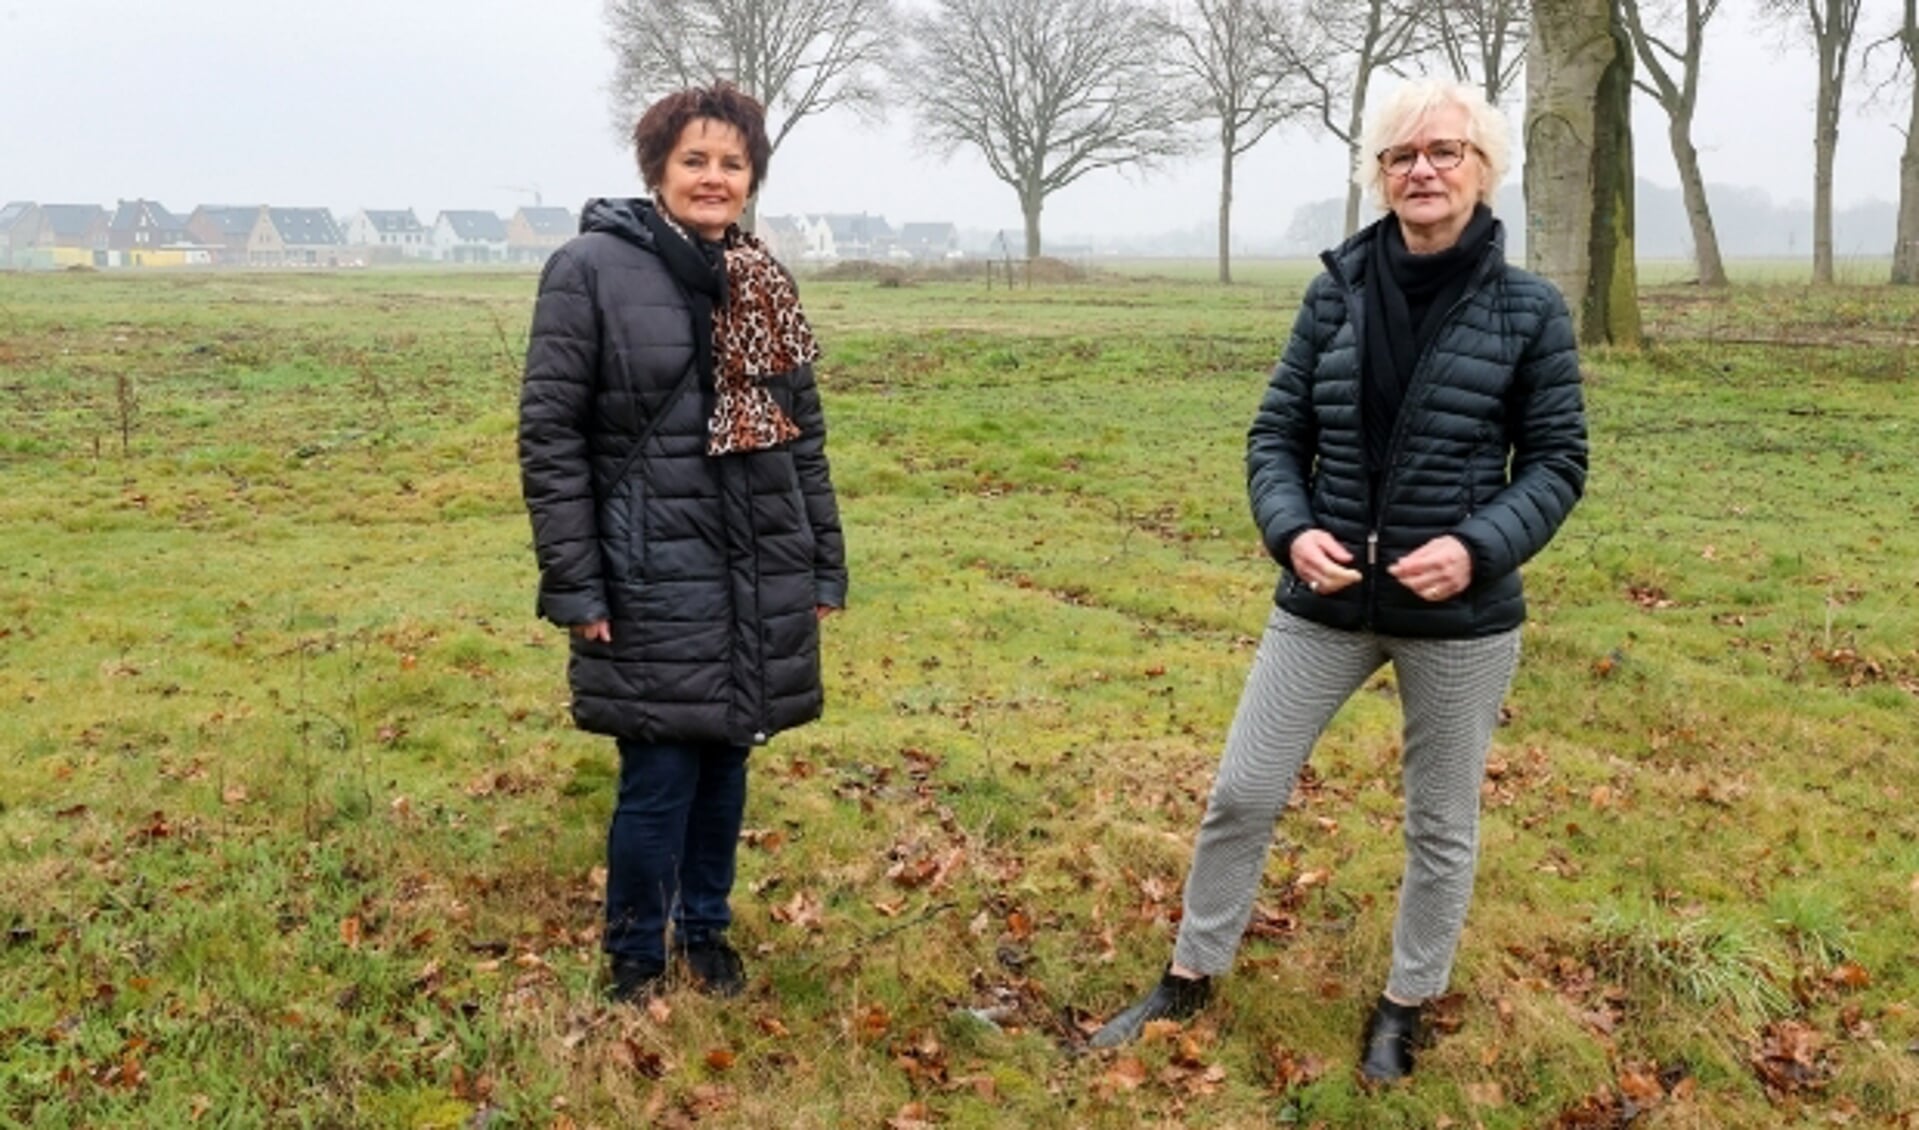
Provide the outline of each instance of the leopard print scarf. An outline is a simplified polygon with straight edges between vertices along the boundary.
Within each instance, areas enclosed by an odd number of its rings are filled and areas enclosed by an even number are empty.
[[[763,242],[737,225],[730,225],[719,244],[697,239],[662,208],[655,206],[645,213],[659,238],[669,241],[660,248],[671,269],[693,293],[696,339],[711,325],[706,341],[696,341],[699,364],[714,388],[715,406],[708,427],[708,454],[715,456],[762,450],[790,442],[802,434],[764,385],[767,378],[788,373],[818,358],[819,347],[800,306],[794,282]]]
[[[820,349],[802,309],[793,280],[758,237],[733,225],[723,239],[727,301],[714,309],[716,407],[709,423],[708,454],[717,455],[760,450],[796,440],[802,432],[777,404],[764,382],[769,377],[788,373],[819,358]]]

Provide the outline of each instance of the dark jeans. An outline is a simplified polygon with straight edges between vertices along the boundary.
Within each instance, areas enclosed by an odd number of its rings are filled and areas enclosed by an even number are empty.
[[[748,749],[710,744],[649,744],[621,739],[618,744],[621,761],[619,792],[608,833],[605,951],[611,955],[665,963],[667,926],[670,917],[678,946],[697,945],[721,935],[732,921],[729,903],[745,804]]]

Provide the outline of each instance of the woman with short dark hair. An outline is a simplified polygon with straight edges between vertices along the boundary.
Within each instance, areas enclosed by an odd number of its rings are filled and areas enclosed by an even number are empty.
[[[651,199],[590,200],[582,215],[581,234],[554,253],[542,274],[525,369],[518,434],[522,479],[540,573],[537,613],[570,630],[572,713],[580,728],[616,738],[621,778],[608,833],[604,947],[610,958],[610,994],[630,1002],[660,989],[676,953],[699,988],[727,996],[745,988],[744,963],[726,939],[750,748],[822,714],[819,622],[846,602],[847,576],[839,518],[825,451],[825,425],[812,365],[819,352],[790,275],[738,220],[764,178],[770,153],[761,105],[728,83],[669,94],[648,108],[632,131],[636,156]]]
[[[1404,715],[1405,865],[1387,980],[1364,1025],[1358,1070],[1368,1082],[1394,1081],[1412,1072],[1423,1003],[1445,991],[1472,893],[1478,846],[1478,797],[1493,728],[1518,660],[1524,604],[1518,567],[1548,543],[1584,490],[1587,441],[1574,336],[1564,300],[1549,282],[1504,262],[1502,229],[1488,207],[1510,160],[1506,121],[1473,87],[1426,80],[1403,87],[1373,110],[1355,177],[1387,214],[1322,257],[1326,270],[1311,283],[1248,434],[1247,471],[1251,508],[1267,549],[1282,567],[1275,605],[1246,683],[1199,830],[1174,952],[1160,983],[1091,1038],[1097,1048],[1133,1040],[1151,1020],[1190,1017],[1210,998],[1211,977],[1229,969],[1248,921],[1276,824],[1312,747],[1341,705],[1383,665],[1391,662]]]

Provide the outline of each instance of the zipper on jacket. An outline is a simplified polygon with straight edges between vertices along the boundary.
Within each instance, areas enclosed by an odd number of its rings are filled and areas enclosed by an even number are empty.
[[[1390,497],[1398,455],[1407,431],[1409,414],[1406,409],[1420,383],[1420,377],[1429,369],[1431,357],[1439,341],[1461,310],[1487,284],[1497,244],[1488,243],[1466,289],[1447,311],[1418,358],[1409,380],[1386,452],[1386,465],[1377,490],[1368,497],[1368,524],[1366,584],[1367,589],[1363,620],[1368,631],[1373,630],[1379,588],[1377,578],[1379,531],[1385,498]],[[1349,323],[1354,327],[1360,382],[1364,381],[1364,340],[1362,334],[1363,300],[1337,264],[1333,251],[1326,251],[1321,257],[1330,274],[1347,294]],[[1361,474],[1362,482],[1371,478]]]

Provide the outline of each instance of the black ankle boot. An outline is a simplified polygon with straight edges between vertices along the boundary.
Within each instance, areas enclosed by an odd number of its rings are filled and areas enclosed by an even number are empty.
[[[613,1001],[621,1003],[641,1003],[663,991],[666,971],[663,962],[615,955],[610,960],[607,994]]]
[[[722,938],[716,937],[683,947],[680,952],[699,992],[722,998],[737,996],[745,989],[747,983],[743,962],[738,952]]]
[[[1088,1048],[1099,1049],[1116,1047],[1138,1038],[1148,1022],[1156,1020],[1185,1020],[1199,1012],[1210,999],[1212,989],[1210,977],[1186,978],[1174,975],[1168,967],[1160,980],[1143,998],[1111,1019],[1089,1039]]]
[[[1413,1072],[1416,1051],[1422,1039],[1421,1006],[1398,1004],[1382,996],[1376,1003],[1363,1029],[1360,1074],[1365,1081],[1375,1083],[1393,1082],[1404,1078]]]

